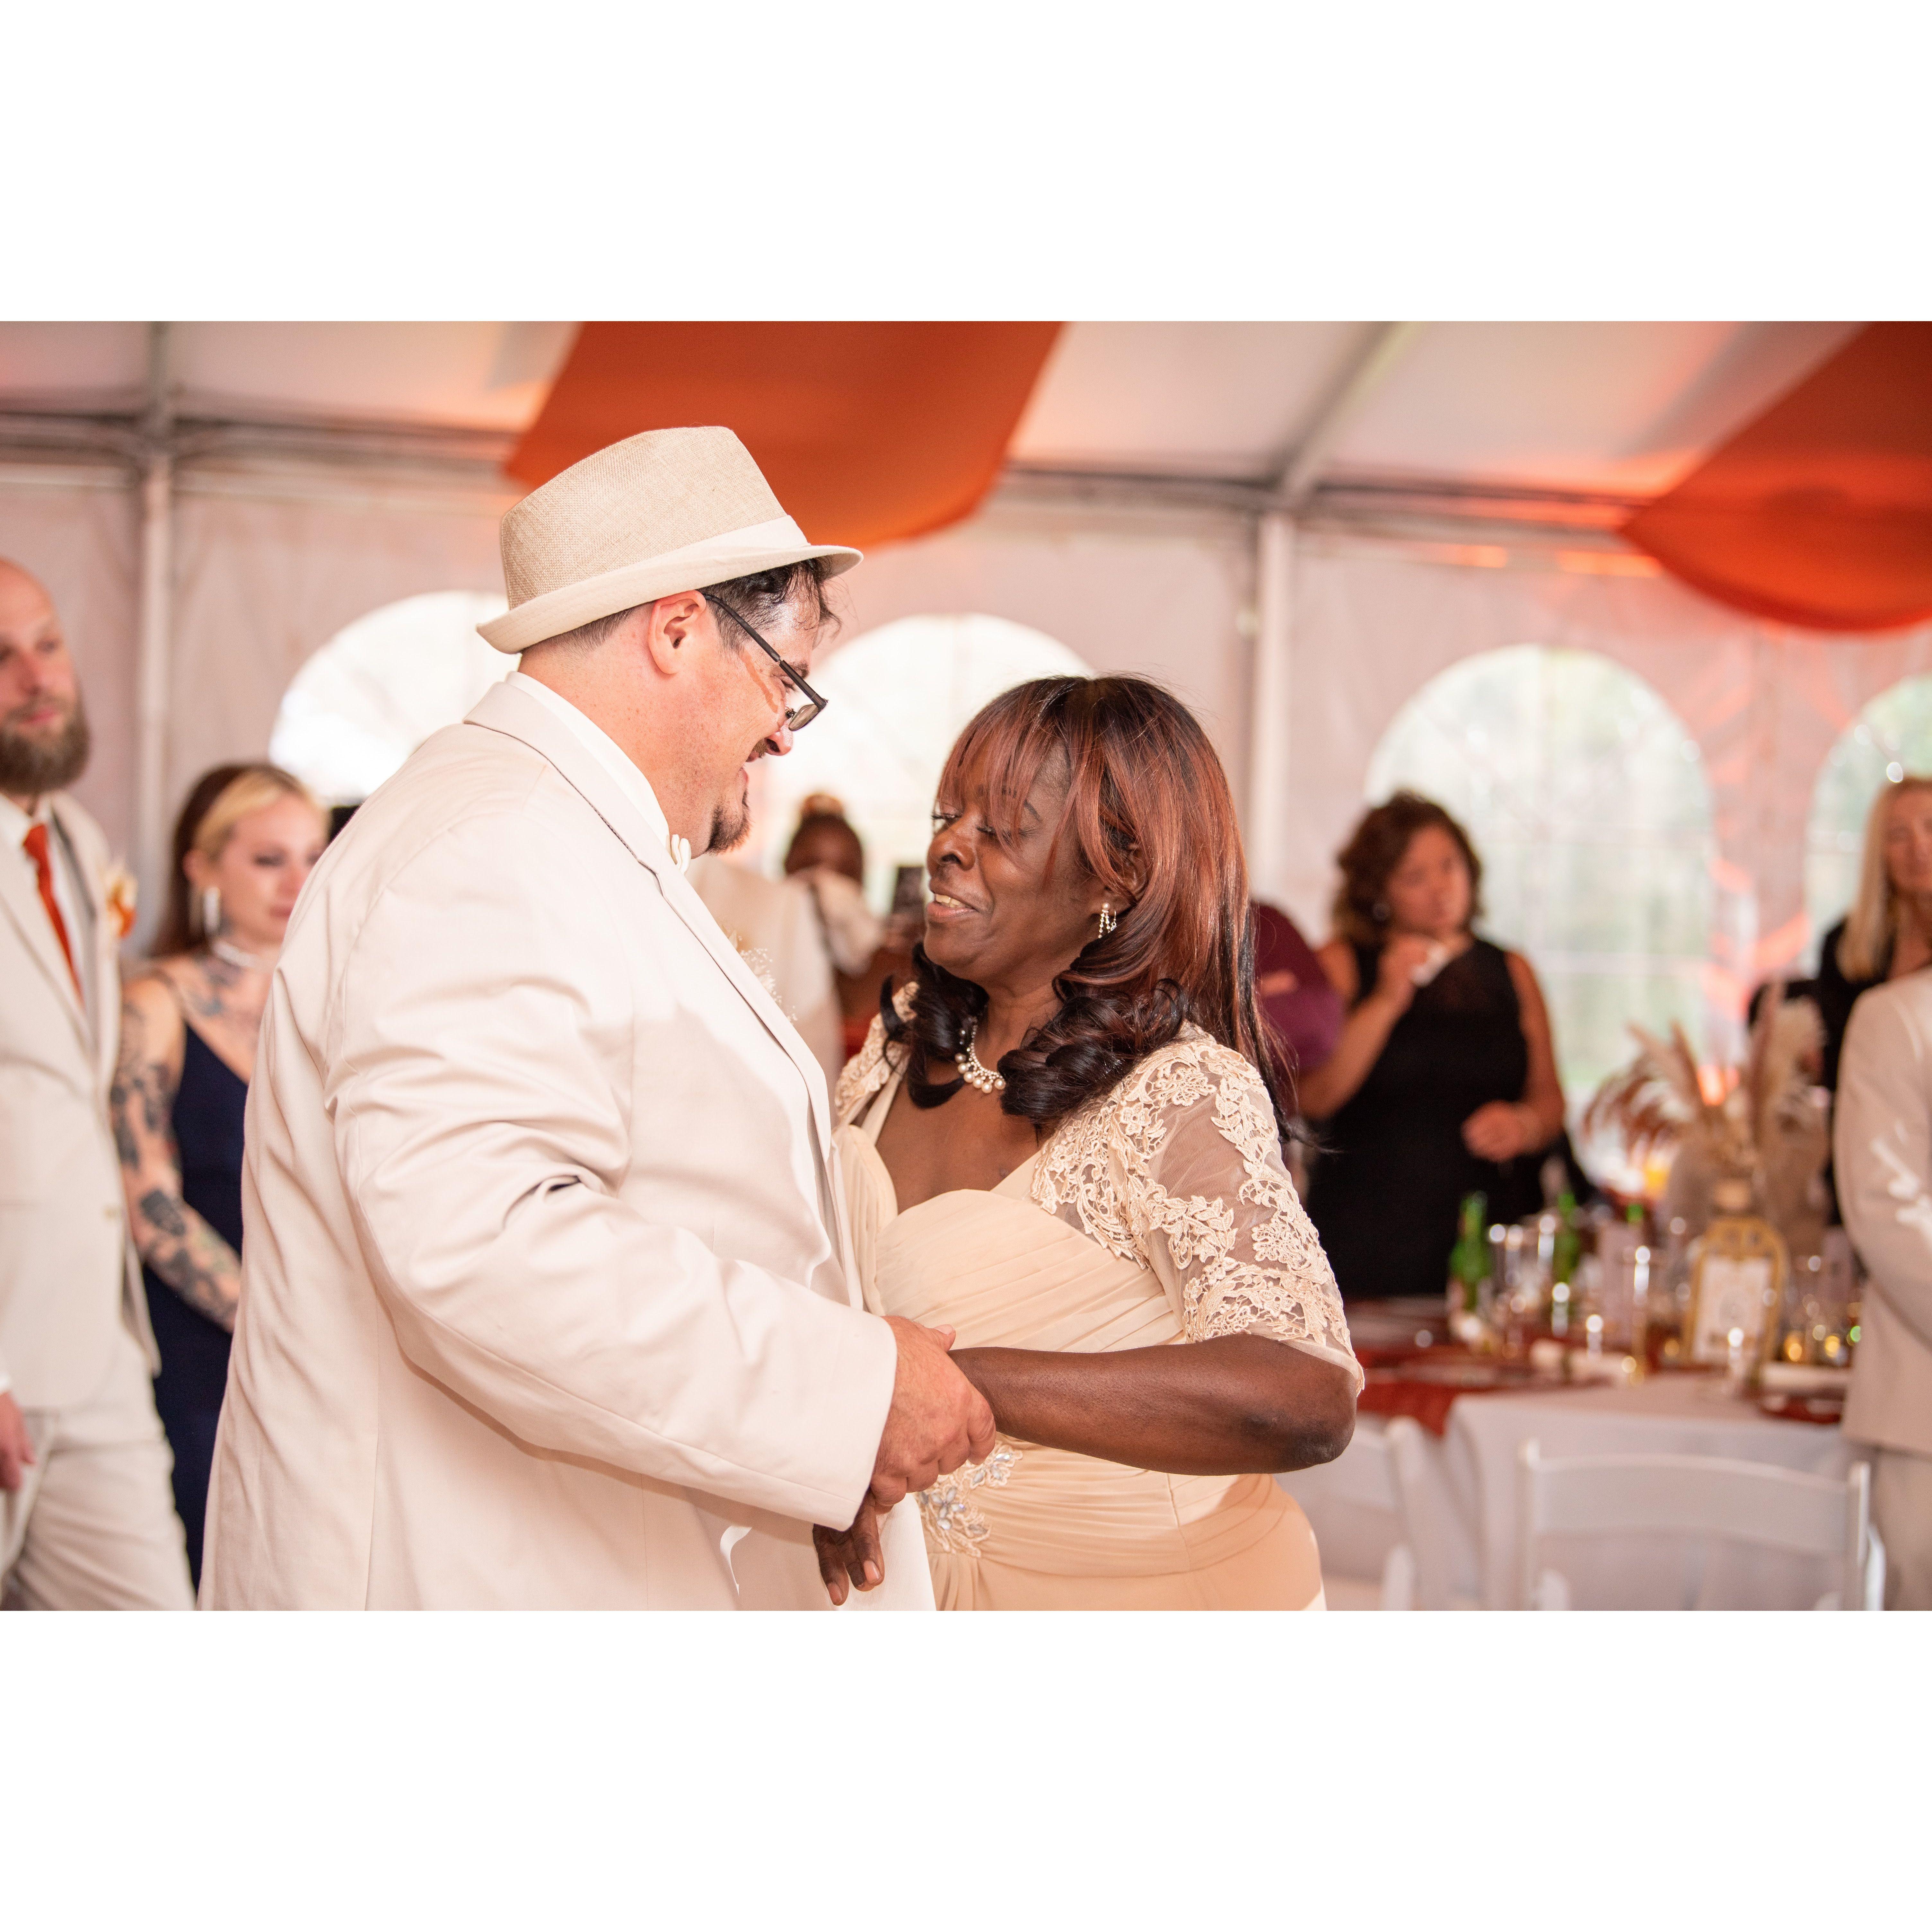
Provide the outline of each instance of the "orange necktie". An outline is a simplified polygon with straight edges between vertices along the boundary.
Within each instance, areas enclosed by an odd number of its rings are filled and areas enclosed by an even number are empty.
[[[49,917],[73,979],[77,998],[83,998],[66,926],[56,897],[49,847],[48,827],[44,822],[32,825],[23,842],[23,848],[35,866],[40,897]]]

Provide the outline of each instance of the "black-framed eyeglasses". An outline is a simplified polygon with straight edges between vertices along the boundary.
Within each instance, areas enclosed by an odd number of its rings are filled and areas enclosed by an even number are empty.
[[[817,693],[753,626],[727,603],[706,592],[700,592],[714,610],[724,614],[746,634],[778,668],[787,684],[800,694],[802,702],[787,706],[784,718],[786,727],[796,734],[820,716],[826,707],[827,700]]]

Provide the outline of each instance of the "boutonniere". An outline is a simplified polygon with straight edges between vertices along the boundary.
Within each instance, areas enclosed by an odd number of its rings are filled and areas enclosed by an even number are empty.
[[[741,960],[785,1017],[796,1025],[796,1021],[782,994],[776,978],[774,963],[768,950],[750,945],[742,935],[728,929],[725,935],[740,956]]]
[[[117,940],[124,940],[133,930],[136,919],[138,889],[136,877],[124,863],[116,861],[110,866],[103,880],[106,909],[115,926]]]

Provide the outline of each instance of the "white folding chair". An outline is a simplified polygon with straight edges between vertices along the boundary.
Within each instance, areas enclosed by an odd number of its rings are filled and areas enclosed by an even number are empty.
[[[1379,1581],[1379,1600],[1370,1601],[1377,1586],[1366,1580],[1324,1573],[1330,1607],[1408,1610],[1423,1606],[1411,1505],[1415,1488],[1411,1473],[1423,1452],[1419,1426],[1410,1418],[1394,1418],[1381,1430],[1358,1428],[1348,1448],[1333,1462],[1280,1479],[1291,1494],[1309,1486],[1308,1506],[1319,1514],[1338,1510],[1361,1510],[1394,1517],[1396,1540],[1385,1556]]]
[[[1870,1465],[1859,1462],[1840,1480],[1731,1459],[1657,1454],[1545,1460],[1533,1438],[1518,1449],[1516,1600],[1521,1608],[1568,1609],[1570,1601],[1566,1580],[1542,1564],[1539,1546],[1542,1538],[1658,1533],[1694,1535],[1732,1540],[1838,1562],[1840,1586],[1820,1597],[1814,1608],[1879,1610],[1883,1603],[1883,1550],[1870,1521]]]
[[[1411,1418],[1391,1418],[1385,1430],[1400,1520],[1413,1559],[1414,1607],[1424,1610],[1467,1610],[1479,1607],[1475,1598],[1459,1592],[1453,1541],[1440,1513],[1450,1502],[1438,1482],[1431,1482],[1427,1438],[1421,1426]]]

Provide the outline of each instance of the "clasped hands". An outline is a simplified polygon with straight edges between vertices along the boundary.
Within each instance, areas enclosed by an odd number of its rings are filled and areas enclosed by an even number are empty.
[[[908,1494],[920,1490],[968,1462],[982,1462],[994,1448],[996,1423],[988,1403],[949,1356],[956,1333],[950,1328],[928,1328],[898,1317],[887,1317],[898,1346],[898,1357],[892,1400],[878,1450],[872,1482],[851,1525],[841,1531],[816,1526],[812,1533],[822,1578],[835,1606],[844,1603],[851,1589],[872,1590],[884,1579],[884,1567],[878,1527],[882,1516]]]

